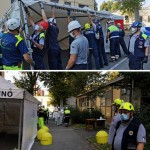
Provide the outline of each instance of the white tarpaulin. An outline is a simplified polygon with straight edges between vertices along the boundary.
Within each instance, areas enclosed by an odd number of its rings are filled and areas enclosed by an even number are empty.
[[[37,107],[38,103],[37,99],[32,96],[31,94],[26,91],[22,89],[17,88],[15,85],[6,80],[0,76],[0,123],[0,132],[5,132],[8,134],[18,134],[18,145],[15,146],[22,150],[30,150],[36,136],[37,132]]]

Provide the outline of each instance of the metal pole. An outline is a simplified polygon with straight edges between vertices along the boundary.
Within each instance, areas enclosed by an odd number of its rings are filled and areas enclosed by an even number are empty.
[[[25,26],[25,32],[24,30],[25,34],[25,35],[29,34],[29,30],[27,20],[27,16],[25,12],[24,8],[23,4],[24,5],[22,1],[21,6],[23,14],[23,19]],[[29,52],[28,53],[32,59],[32,54],[33,50],[32,50],[30,41],[28,39],[26,42]],[[33,66],[31,64],[30,66],[31,70],[34,70]]]

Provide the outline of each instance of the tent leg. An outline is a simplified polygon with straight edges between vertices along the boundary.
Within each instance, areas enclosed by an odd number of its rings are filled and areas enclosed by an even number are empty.
[[[20,108],[20,116],[19,125],[19,129],[18,142],[18,149],[20,150],[21,148],[22,134],[22,123],[23,111],[22,112],[23,108],[23,101],[21,99]]]

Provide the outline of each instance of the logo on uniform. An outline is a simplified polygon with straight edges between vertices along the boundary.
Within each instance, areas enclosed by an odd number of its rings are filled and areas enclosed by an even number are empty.
[[[132,136],[133,135],[133,131],[129,131],[129,135]]]
[[[139,45],[143,45],[143,42],[141,41],[140,40]]]

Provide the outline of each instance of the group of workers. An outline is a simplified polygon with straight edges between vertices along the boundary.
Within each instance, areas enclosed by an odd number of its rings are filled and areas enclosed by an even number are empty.
[[[56,125],[59,126],[63,124],[64,123],[66,128],[67,127],[68,127],[70,122],[70,118],[71,112],[67,106],[66,106],[64,111],[64,108],[56,107],[53,112],[53,116],[52,116],[54,120]]]
[[[61,49],[59,45],[58,39],[59,29],[55,18],[55,14],[54,7],[52,7],[52,17],[48,19],[45,13],[43,3],[38,3],[40,4],[42,17],[43,20],[37,23],[35,23],[27,7],[23,6],[28,17],[29,21],[32,26],[34,31],[32,35],[28,34],[26,35],[26,39],[30,41],[33,52],[31,58],[29,54],[29,51],[23,39],[19,35],[25,28],[20,28],[20,24],[19,20],[13,19],[9,19],[7,22],[7,32],[1,33],[0,38],[1,40],[0,69],[9,70],[23,70],[23,59],[37,70],[45,70],[44,58],[45,50],[49,51],[48,52],[48,64],[50,70],[62,70],[61,53]],[[80,23],[76,20],[70,21],[70,10],[67,10],[68,20],[68,31],[70,35],[69,43],[70,45],[70,56],[67,64],[64,69],[69,70],[90,70],[94,69],[94,68],[98,70],[108,65],[108,59],[105,52],[104,41],[104,37],[102,27],[100,23],[100,20],[96,18],[93,19],[88,11],[89,21],[90,22],[85,24],[84,32],[81,31],[81,27]],[[142,70],[142,63],[148,61],[148,51],[149,45],[148,36],[141,32],[142,22],[134,22],[131,27],[133,33],[130,39],[128,50],[124,40],[125,33],[123,29],[121,29],[121,24],[118,23],[116,27],[113,20],[108,20],[107,23],[108,26],[106,38],[106,43],[110,40],[110,61],[114,62],[118,60],[119,57],[121,57],[120,46],[121,45],[124,52],[129,58],[129,68],[133,70]],[[92,56],[94,57],[95,65],[93,67],[92,61]]]
[[[113,105],[112,109],[114,112],[114,116],[109,129],[109,134],[108,143],[109,143],[111,147],[110,149],[113,150],[144,150],[144,145],[146,142],[146,131],[142,123],[138,120],[134,114],[134,107],[131,103],[127,102],[123,102],[125,101],[121,99],[115,99]]]

